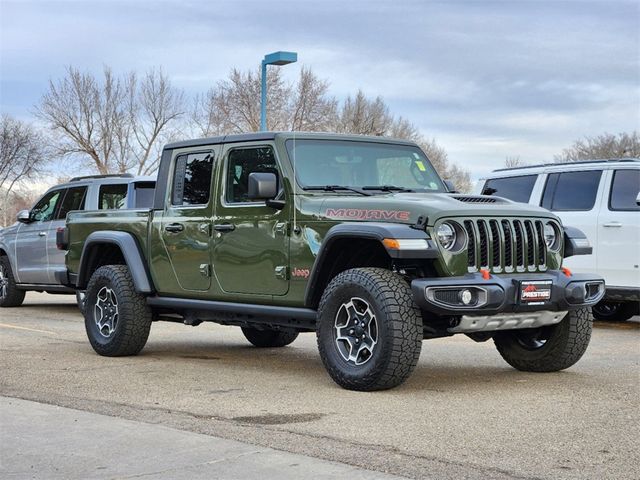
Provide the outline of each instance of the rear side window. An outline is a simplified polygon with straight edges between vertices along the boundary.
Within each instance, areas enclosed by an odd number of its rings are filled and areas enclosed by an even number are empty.
[[[488,180],[485,184],[482,193],[484,195],[493,195],[506,198],[516,202],[528,203],[535,183],[538,175],[527,175],[505,178],[499,178]]]
[[[110,185],[101,185],[99,190],[98,205],[98,209],[122,209],[126,208],[126,201],[128,188],[128,184],[114,184]]]
[[[56,219],[65,219],[68,212],[76,210],[83,210],[84,208],[85,198],[87,189],[86,185],[81,187],[76,187],[67,189],[64,194],[56,215]]]
[[[151,208],[153,207],[155,188],[155,182],[145,182],[141,183],[135,183],[135,204],[134,208]]]
[[[210,198],[213,167],[213,152],[203,152],[201,153],[192,153],[184,155],[179,155],[176,159],[176,165],[174,175],[173,183],[172,204],[177,206],[186,205],[204,205],[208,203]]]
[[[640,211],[640,206],[636,203],[640,190],[640,170],[624,169],[626,170],[616,170],[614,173],[609,202],[609,210],[635,211]]]
[[[547,180],[541,203],[541,206],[553,211],[590,211],[594,206],[602,172],[597,170],[585,171],[558,173],[549,174]]]

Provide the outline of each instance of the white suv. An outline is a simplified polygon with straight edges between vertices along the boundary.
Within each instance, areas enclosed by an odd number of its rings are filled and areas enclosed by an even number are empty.
[[[514,201],[539,205],[552,211],[561,218],[564,224],[582,230],[593,244],[593,254],[568,258],[564,265],[577,272],[596,272],[605,278],[607,289],[605,298],[593,308],[594,316],[601,320],[626,320],[639,313],[640,291],[640,159],[618,159],[529,166],[496,170],[477,184],[475,193],[505,197]]]

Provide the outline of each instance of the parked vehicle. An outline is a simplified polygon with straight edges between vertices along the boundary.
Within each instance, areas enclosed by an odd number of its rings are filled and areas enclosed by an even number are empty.
[[[240,326],[246,338],[257,347],[282,347],[293,342],[300,332],[315,331],[322,360],[331,378],[343,387],[356,390],[374,390],[395,387],[408,377],[418,361],[423,339],[464,333],[476,341],[493,340],[502,357],[516,369],[541,372],[561,370],[575,364],[587,348],[592,328],[591,306],[604,294],[604,281],[596,275],[571,273],[561,267],[564,257],[592,252],[583,233],[563,226],[555,215],[542,208],[518,204],[505,199],[451,194],[419,147],[412,142],[375,137],[267,132],[172,143],[163,149],[153,210],[117,211],[108,215],[77,211],[69,214],[63,244],[67,249],[67,286],[86,290],[85,328],[94,351],[105,356],[135,355],[145,346],[153,320],[179,321],[192,326],[207,321]]]
[[[640,299],[640,159],[615,159],[539,165],[495,170],[492,174],[479,181],[475,191],[484,195],[496,195],[520,202],[539,205],[552,211],[566,224],[580,228],[587,236],[593,246],[593,255],[573,257],[565,263],[574,272],[595,272],[606,279],[606,294],[602,301],[592,308],[596,319],[624,321],[639,313]]]
[[[56,232],[65,226],[66,215],[71,211],[82,210],[104,211],[96,215],[109,215],[108,211],[115,209],[150,208],[152,204],[155,180],[148,177],[135,177],[129,174],[89,176],[73,178],[67,183],[53,187],[46,192],[31,210],[22,210],[17,216],[17,223],[0,231],[0,307],[14,307],[22,304],[26,291],[30,290],[64,294],[76,294],[81,308],[83,294],[66,285],[62,285],[55,274],[66,271],[65,260],[65,252],[56,246]]]

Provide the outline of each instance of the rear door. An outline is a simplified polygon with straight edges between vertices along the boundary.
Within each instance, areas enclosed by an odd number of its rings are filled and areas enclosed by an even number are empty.
[[[608,286],[640,287],[640,206],[636,203],[640,190],[640,169],[626,168],[620,168],[607,171],[606,192],[598,220],[599,244],[600,251],[597,259],[598,271],[605,279]]]
[[[16,260],[18,279],[19,283],[38,284],[49,284],[48,263],[47,240],[51,235],[55,236],[55,232],[51,233],[52,222],[55,216],[58,203],[64,191],[59,189],[49,192],[37,202],[30,212],[30,223],[21,224],[18,230],[16,238]]]
[[[253,172],[271,172],[277,175],[282,190],[280,170],[274,147],[271,143],[259,144],[226,144],[223,154],[224,165],[223,174],[219,182],[220,193],[215,215],[213,253],[215,275],[221,289],[232,297],[236,294],[267,295],[285,295],[289,287],[289,228],[288,217],[292,202],[285,202],[285,208],[281,210],[267,207],[264,201],[252,201],[247,196],[249,174]],[[284,200],[284,191],[280,192]]]
[[[552,211],[560,217],[564,225],[577,228],[585,233],[593,248],[593,254],[571,257],[565,260],[565,266],[578,271],[593,273],[597,271],[598,237],[597,218],[605,188],[605,177],[600,170],[594,169],[590,170],[561,172],[553,172],[548,174],[541,201],[541,206]]]
[[[212,189],[213,185],[213,174],[219,146],[186,150],[178,150],[173,153],[167,200],[160,224],[160,237],[172,271],[180,288],[185,291],[205,291],[210,288],[211,278],[210,244],[214,197]]]
[[[64,228],[67,214],[71,211],[84,209],[87,191],[87,185],[82,186],[72,187],[65,190],[61,196],[56,209],[55,218],[51,221],[50,233],[47,237],[46,243],[48,262],[48,283],[58,283],[55,278],[55,271],[63,271],[66,269],[65,262],[65,251],[57,249],[56,234],[58,228]]]

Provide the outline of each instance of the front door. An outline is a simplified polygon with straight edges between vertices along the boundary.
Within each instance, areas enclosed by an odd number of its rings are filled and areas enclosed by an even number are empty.
[[[205,291],[210,288],[211,278],[210,244],[211,236],[211,224],[214,199],[212,192],[214,165],[217,147],[209,147],[191,151],[178,151],[173,155],[171,182],[167,204],[160,223],[162,242],[173,273],[180,288],[186,291]]]
[[[608,171],[609,178],[606,184],[611,185],[610,192],[602,206],[598,220],[600,251],[598,258],[598,273],[604,276],[607,286],[619,286],[640,288],[640,207],[636,202],[640,188],[640,169],[627,168]]]
[[[248,177],[251,172],[273,172],[281,178],[274,147],[268,144],[258,146],[236,144],[224,146],[223,158],[225,163],[222,175],[218,183],[219,192],[214,221],[213,266],[217,281],[224,292],[231,294],[285,295],[289,287],[289,230],[288,213],[291,202],[285,202],[285,208],[280,210],[266,206],[264,201],[257,202],[248,199]],[[279,197],[285,200],[283,190]]]
[[[30,223],[21,224],[16,234],[16,257],[17,275],[19,283],[38,284],[45,284],[52,283],[49,278],[48,271],[47,239],[51,236],[55,237],[55,231],[51,231],[52,223],[62,191],[56,190],[48,193],[34,206],[30,213]]]

